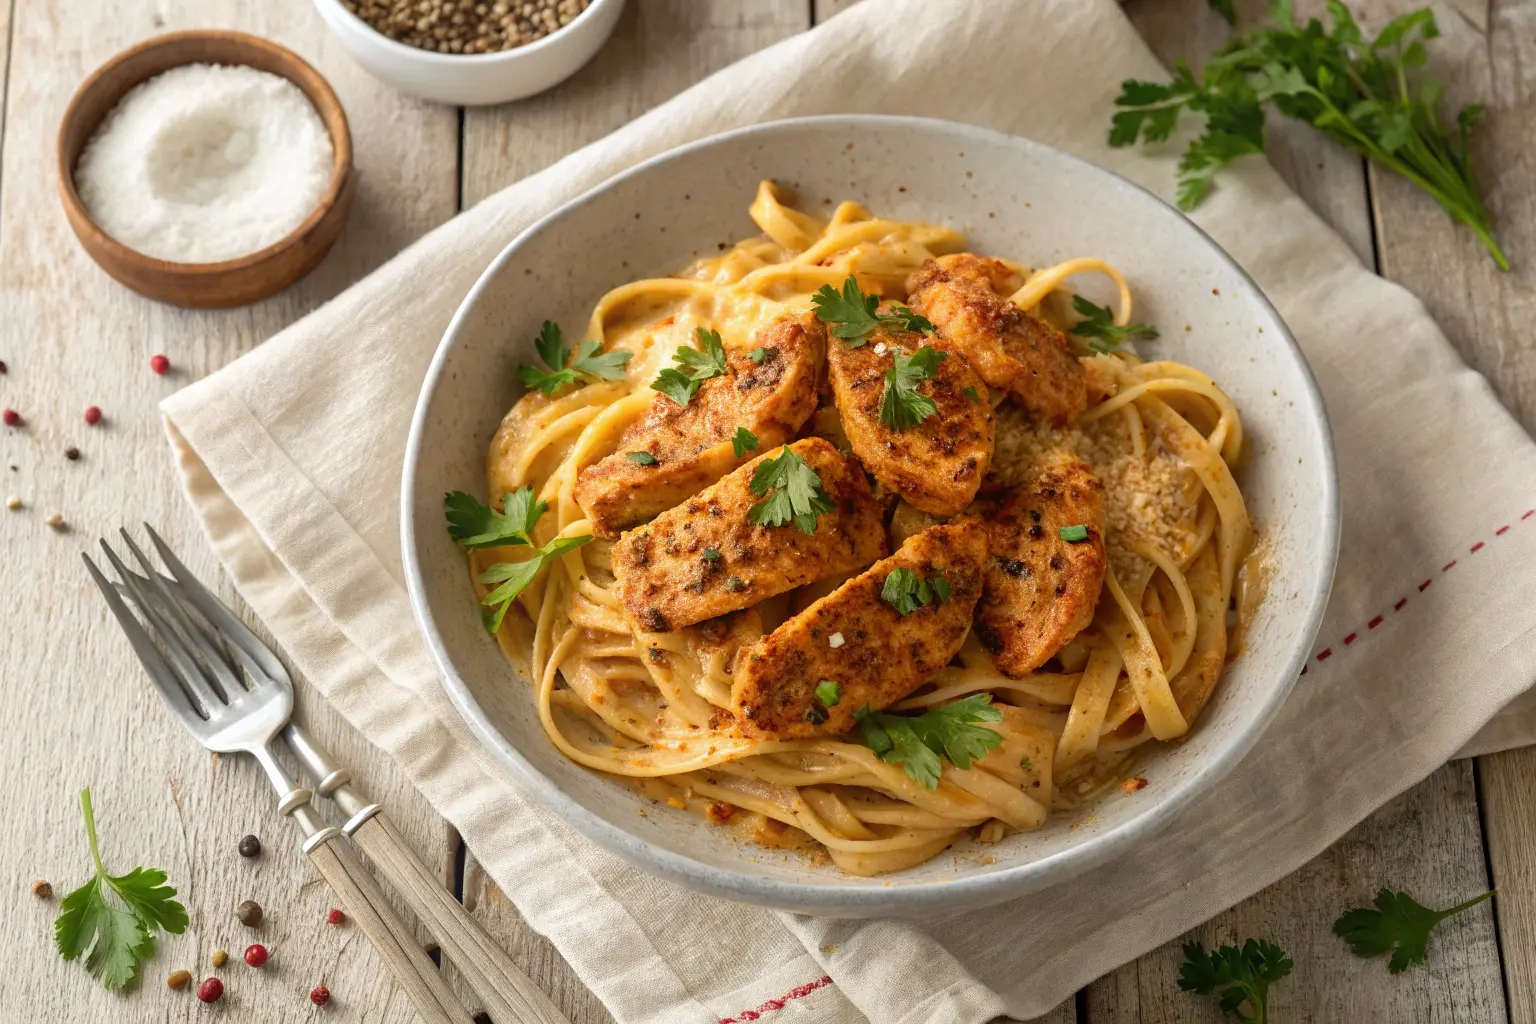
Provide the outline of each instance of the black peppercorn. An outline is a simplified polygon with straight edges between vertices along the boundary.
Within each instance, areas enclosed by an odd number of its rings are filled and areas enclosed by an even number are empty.
[[[79,460],[81,453],[77,447],[71,446],[64,453],[66,458],[71,461]]]
[[[263,919],[263,909],[255,902],[248,899],[239,904],[236,910],[236,915],[241,923],[249,927],[257,927]]]
[[[249,858],[253,858],[259,856],[261,852],[261,845],[258,837],[252,834],[249,834],[240,839],[238,846],[239,853],[242,857]]]

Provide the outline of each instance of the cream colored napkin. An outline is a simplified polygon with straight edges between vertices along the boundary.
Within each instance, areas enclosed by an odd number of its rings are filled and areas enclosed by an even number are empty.
[[[1408,293],[1373,276],[1260,159],[1236,165],[1194,218],[1248,269],[1291,324],[1322,384],[1337,438],[1345,520],[1337,586],[1309,669],[1278,720],[1243,764],[1159,838],[1089,876],[1002,907],[914,923],[834,921],[796,917],[710,900],[649,877],[596,848],[521,796],[458,722],[413,628],[398,557],[398,483],[408,422],[428,359],[457,304],[492,256],[537,216],[642,158],[722,129],[775,118],[844,111],[930,115],[991,126],[1069,150],[1169,196],[1179,146],[1155,154],[1105,148],[1105,131],[1120,79],[1164,74],[1112,0],[868,0],[826,24],[732,66],[604,140],[489,199],[431,234],[344,295],[224,370],[168,399],[163,409],[188,495],[237,585],[306,678],[405,769],[538,930],[548,935],[622,1023],[753,1020],[789,1006],[814,1021],[965,1022],[1043,1014],[1083,984],[1188,929],[1303,864],[1376,808],[1453,756],[1536,676],[1536,538],[1536,449]],[[1481,748],[1536,740],[1530,714],[1497,724]]]

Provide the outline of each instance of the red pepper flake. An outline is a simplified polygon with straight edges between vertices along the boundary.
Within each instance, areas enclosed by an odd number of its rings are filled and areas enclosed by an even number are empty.
[[[1125,779],[1121,785],[1122,790],[1128,794],[1134,793],[1144,788],[1149,784],[1146,778],[1137,776]]]
[[[222,981],[215,977],[209,977],[200,984],[197,993],[198,999],[205,1003],[212,1003],[218,1001],[224,993],[224,987]]]
[[[150,361],[150,366],[153,372],[162,376],[168,373],[171,368],[171,364],[168,358],[162,354],[155,354]]]
[[[86,423],[93,426],[99,423],[102,418],[102,413],[99,407],[92,405],[85,410],[84,417]]]
[[[3,416],[3,421],[6,426],[13,427],[18,427],[22,425],[23,421],[19,413],[12,409],[6,408],[0,416]]]
[[[333,908],[329,910],[326,919],[327,923],[331,925],[339,925],[345,922],[346,918],[344,913],[339,909]]]
[[[330,996],[329,989],[322,985],[314,987],[311,991],[310,996],[311,1001],[316,1005],[323,1006],[327,1005],[330,1000]]]
[[[269,958],[269,952],[263,944],[252,944],[246,948],[243,955],[246,963],[253,968],[259,968],[265,965]]]

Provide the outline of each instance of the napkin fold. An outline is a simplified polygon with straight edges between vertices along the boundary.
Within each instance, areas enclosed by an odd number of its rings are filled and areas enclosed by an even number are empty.
[[[494,196],[430,234],[349,291],[227,368],[165,400],[163,415],[188,498],[233,580],[305,679],[400,764],[538,931],[547,935],[622,1024],[760,1020],[791,1006],[815,1022],[972,1022],[1044,1014],[1078,988],[1297,869],[1375,809],[1452,757],[1536,741],[1536,699],[1508,717],[1494,718],[1536,679],[1536,574],[1509,570],[1536,557],[1536,448],[1409,293],[1374,276],[1260,159],[1235,164],[1193,218],[1249,271],[1290,324],[1320,381],[1335,431],[1345,521],[1337,581],[1314,656],[1285,709],[1248,758],[1159,837],[1087,876],[997,908],[911,921],[842,921],[780,914],[702,897],[629,867],[530,802],[480,749],[455,715],[411,622],[399,556],[398,485],[408,424],[427,363],[456,306],[494,254],[539,215],[647,156],[725,129],[781,117],[840,112],[920,114],[985,125],[1048,143],[1111,169],[1169,198],[1180,148],[1108,150],[1104,132],[1121,78],[1166,76],[1112,0],[866,0],[840,16],[726,69],[603,140]]]

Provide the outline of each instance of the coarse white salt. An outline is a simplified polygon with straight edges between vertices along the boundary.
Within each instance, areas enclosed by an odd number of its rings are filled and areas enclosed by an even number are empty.
[[[829,646],[834,649],[841,648],[845,642],[842,632],[834,632],[829,638]]]
[[[236,258],[268,247],[298,227],[321,202],[331,176],[334,152],[327,128],[305,94],[288,79],[249,67],[194,64],[171,69],[129,90],[105,118],[82,150],[74,173],[76,189],[92,220],[113,239],[145,255],[176,262],[207,263]]]

